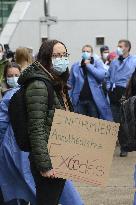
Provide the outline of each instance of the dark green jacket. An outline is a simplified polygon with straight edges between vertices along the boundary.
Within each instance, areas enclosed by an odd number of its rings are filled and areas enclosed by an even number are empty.
[[[47,73],[41,68],[35,67],[37,66],[32,66],[33,64],[30,66],[25,70],[23,72],[20,76],[19,80],[19,84],[23,84],[29,79],[33,79],[33,80],[28,86],[26,90],[26,101],[28,116],[28,129],[30,142],[31,146],[30,157],[30,161],[32,161],[36,167],[36,169],[40,171],[44,171],[48,170],[52,168],[51,161],[49,156],[47,147],[49,135],[51,128],[55,108],[62,109],[64,109],[64,107],[57,96],[55,90],[54,93],[54,101],[52,109],[48,112],[48,93],[46,85],[43,81],[35,80],[34,79],[38,77],[41,77],[46,79],[52,83],[53,83],[52,79],[51,78],[48,73]]]

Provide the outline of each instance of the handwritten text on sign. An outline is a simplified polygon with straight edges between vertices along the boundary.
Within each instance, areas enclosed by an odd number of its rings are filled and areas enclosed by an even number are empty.
[[[53,166],[55,169],[58,177],[62,178],[71,179],[77,181],[81,181],[102,186],[105,186],[106,182],[107,182],[110,168],[117,138],[118,130],[120,125],[112,122],[111,122],[88,117],[82,115],[61,110],[56,110],[55,113],[52,127],[49,140],[48,146],[49,152]]]

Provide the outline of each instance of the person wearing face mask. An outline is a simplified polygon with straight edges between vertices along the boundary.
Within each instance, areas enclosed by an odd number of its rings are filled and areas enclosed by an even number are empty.
[[[3,97],[0,103],[0,162],[2,165],[0,168],[0,187],[2,191],[3,199],[3,205],[26,205],[28,204],[27,200],[34,201],[35,202],[34,184],[32,176],[31,176],[29,168],[28,153],[24,153],[20,151],[16,143],[13,132],[11,126],[8,113],[8,108],[9,102],[13,94],[19,89],[19,85],[17,82],[20,75],[21,70],[19,65],[15,63],[11,62],[7,62],[9,63],[4,66],[3,82],[4,84],[2,92]],[[24,167],[28,165],[28,168]],[[28,181],[26,180],[29,179]]]
[[[21,70],[21,72],[29,66],[32,62],[32,56],[28,49],[29,48],[24,47],[20,47],[16,49],[15,56],[16,63],[18,64]],[[9,84],[12,86],[10,87],[14,86],[16,80],[17,83],[17,79],[16,75],[14,78],[10,78],[6,79],[8,80],[8,83],[4,81],[6,80],[2,79],[4,78],[3,74],[4,70],[4,67],[3,67],[1,80],[0,85],[0,91],[1,89],[0,95],[0,99],[2,99],[3,92],[8,89],[6,88],[8,87],[9,89]],[[5,61],[5,64],[2,65],[4,65],[8,64],[8,61]],[[15,82],[10,82],[13,81]],[[14,85],[11,85],[12,84]]]
[[[123,39],[119,41],[118,44],[116,52],[118,56],[118,58],[117,58],[111,62],[109,70],[109,79],[107,85],[107,87],[109,91],[109,95],[110,101],[113,117],[115,122],[120,123],[120,101],[123,95],[125,95],[126,89],[127,84],[131,76],[135,69],[136,65],[136,57],[131,55],[130,56],[131,44],[129,40],[127,40]],[[120,146],[120,157],[125,157],[127,156],[127,152],[124,151],[122,146],[121,148]],[[119,141],[122,140],[123,137],[120,129],[118,136]]]
[[[101,60],[96,60],[93,56],[93,49],[91,45],[84,45],[82,49],[82,58],[81,62],[78,62],[74,64],[73,65],[70,72],[70,76],[68,81],[68,85],[70,89],[69,91],[69,95],[73,105],[74,109],[75,112],[78,113],[93,117],[109,120],[112,120],[112,116],[109,103],[108,103],[107,99],[104,94],[102,87],[102,83],[104,79],[105,79],[107,75],[107,71],[103,66]]]
[[[105,45],[101,47],[100,48],[100,52],[101,58],[100,58],[102,62],[104,68],[107,70],[109,69],[109,64],[108,57],[110,50],[109,52],[109,47]],[[107,96],[107,90],[106,85],[107,83],[106,82],[107,80],[106,77],[102,83],[102,86],[105,96]]]
[[[17,82],[21,71],[20,66],[15,63],[9,63],[5,66],[4,73],[5,84],[7,85],[7,89],[4,93],[3,99],[0,104],[0,164],[3,164],[0,168],[0,187],[2,191],[0,196],[1,198],[1,204],[6,205],[28,205],[28,201],[30,201],[32,205],[36,205],[36,197],[35,184],[31,173],[30,166],[28,158],[29,153],[21,151],[17,145],[15,139],[13,131],[11,126],[9,117],[8,112],[8,106],[11,98],[18,89],[20,88]],[[64,187],[59,203],[63,205],[67,205],[71,204],[78,205],[83,205],[83,202],[79,194],[71,181],[67,180]],[[67,62],[65,67],[59,60],[59,63],[55,63],[54,65],[56,72],[59,68],[59,75],[67,68],[68,64]],[[2,194],[3,196],[4,199],[2,199]]]
[[[109,47],[105,45],[100,48],[101,59],[103,63],[104,67],[104,68],[108,70],[109,69],[109,65],[108,56],[110,52]]]
[[[19,86],[17,82],[20,74],[21,70],[19,65],[13,62],[10,63],[9,61],[5,66],[4,69],[3,78],[2,76],[3,80],[1,83],[0,90],[0,99],[2,99],[3,95],[4,97],[5,92],[9,90],[10,89],[15,88]]]
[[[58,205],[59,201],[65,185],[68,182],[64,179],[56,178],[56,174],[54,169],[53,169],[47,146],[52,123],[55,110],[55,108],[68,110],[72,112],[72,106],[68,94],[67,80],[69,75],[68,65],[69,61],[68,57],[69,55],[65,46],[62,42],[55,40],[46,40],[41,46],[39,50],[37,57],[37,61],[24,70],[20,76],[18,82],[22,86],[27,84],[28,80],[32,81],[26,86],[25,99],[27,111],[28,127],[27,127],[29,135],[30,145],[30,151],[29,158],[31,167],[31,171],[36,185],[36,204],[39,205]],[[49,98],[47,86],[44,82],[39,79],[44,78],[52,87],[54,93],[54,97],[52,109],[50,111],[48,107],[48,102]],[[70,202],[71,198],[69,198],[69,204],[77,204],[82,205],[83,203],[81,199],[77,202]]]
[[[15,88],[19,86],[19,84],[17,82],[20,75],[21,70],[19,66],[15,63],[9,63],[5,66],[4,73],[4,78],[6,82],[7,86],[7,88]]]
[[[8,61],[5,57],[4,53],[4,49],[1,43],[0,46],[0,84],[2,82],[3,78],[4,67]]]

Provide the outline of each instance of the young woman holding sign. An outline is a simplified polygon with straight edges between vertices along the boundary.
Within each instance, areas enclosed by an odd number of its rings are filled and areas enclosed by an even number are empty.
[[[66,180],[58,178],[56,178],[56,174],[54,169],[53,169],[47,147],[50,132],[54,114],[55,108],[69,110],[73,110],[68,96],[67,80],[69,75],[68,66],[69,62],[67,50],[64,44],[56,40],[46,40],[41,46],[37,58],[38,62],[29,66],[21,75],[18,82],[21,86],[26,84],[30,78],[32,81],[27,86],[25,95],[27,110],[28,126],[29,138],[31,147],[29,156],[32,174],[34,178],[36,186],[36,205],[58,205],[59,200],[63,190]],[[53,92],[53,104],[51,109],[49,109],[48,104],[50,94],[47,87],[45,83],[37,78],[42,78],[46,80],[52,86]],[[82,204],[81,199],[79,203]]]

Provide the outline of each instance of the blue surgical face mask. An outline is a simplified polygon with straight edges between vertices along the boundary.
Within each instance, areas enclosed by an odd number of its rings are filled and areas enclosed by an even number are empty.
[[[64,57],[60,58],[52,58],[52,61],[53,69],[60,75],[66,71],[68,67],[69,63],[69,61],[67,57]]]
[[[109,53],[103,53],[102,55],[104,60],[107,60]]]
[[[124,55],[123,54],[123,49],[119,47],[117,47],[116,52],[118,56]]]
[[[85,60],[89,60],[91,57],[91,53],[87,52],[82,52],[82,59]]]
[[[10,88],[14,88],[19,86],[19,84],[17,82],[19,77],[7,77],[7,84],[8,84]]]

